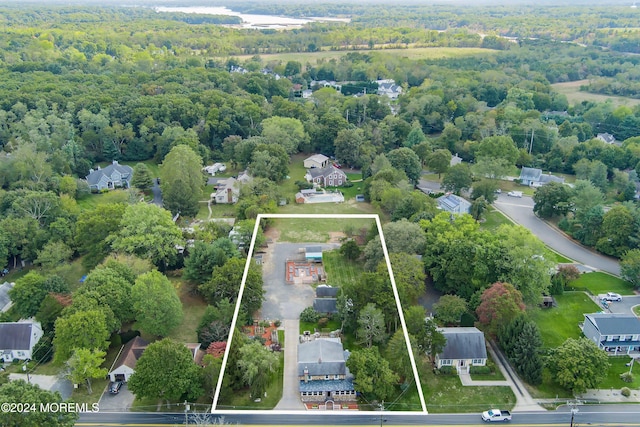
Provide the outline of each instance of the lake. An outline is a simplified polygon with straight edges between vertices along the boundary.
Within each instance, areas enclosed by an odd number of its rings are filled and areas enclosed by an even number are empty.
[[[177,12],[216,15],[237,16],[241,18],[243,22],[241,28],[260,28],[283,29],[302,26],[310,22],[318,21],[337,22],[350,22],[349,18],[328,18],[322,17],[298,18],[293,18],[281,16],[250,14],[245,14],[231,10],[225,7],[155,7],[156,12]]]

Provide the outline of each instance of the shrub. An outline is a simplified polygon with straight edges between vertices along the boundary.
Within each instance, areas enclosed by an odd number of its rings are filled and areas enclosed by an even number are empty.
[[[274,323],[275,327],[277,328],[281,326],[281,320],[277,319],[279,320],[275,320]]]
[[[128,330],[130,331],[123,332],[119,334],[121,338],[121,344],[125,344],[129,341],[137,336],[140,336],[140,331],[134,330]]]
[[[453,366],[442,366],[439,370],[440,374],[447,375],[451,375],[455,373]]]
[[[310,306],[310,307],[305,308],[300,315],[300,320],[304,322],[314,323],[318,321],[320,314],[316,312],[314,308]]]
[[[326,327],[329,321],[330,320],[326,317],[323,317],[318,320],[318,327],[320,328],[322,328]]]
[[[470,374],[491,374],[492,372],[490,367],[488,366],[471,366],[470,369]]]
[[[629,372],[624,372],[626,373],[620,374],[620,379],[624,382],[628,383],[632,383],[634,379],[633,374]]]
[[[343,184],[343,187],[348,188],[350,188],[354,186],[354,183],[353,183],[349,181],[348,181]]]
[[[111,347],[115,348],[119,348],[122,344],[122,339],[120,335],[116,333],[113,333],[110,340],[111,342]]]
[[[621,394],[625,397],[629,397],[631,394],[631,390],[627,387],[623,387],[621,390]]]
[[[42,364],[47,362],[52,359],[53,354],[52,347],[52,341],[50,335],[44,335],[35,345],[33,349],[32,357],[37,363]]]

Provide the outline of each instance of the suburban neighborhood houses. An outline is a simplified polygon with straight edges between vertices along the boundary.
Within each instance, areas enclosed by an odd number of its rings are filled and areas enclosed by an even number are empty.
[[[153,5],[147,0],[138,5],[20,3],[1,5],[0,59],[0,426],[149,425],[160,423],[192,425],[447,424],[511,421],[519,425],[637,425],[635,404],[640,403],[640,198],[640,32],[635,4],[584,5],[397,4],[359,2],[234,4],[225,8]],[[276,24],[254,22],[255,17],[275,19]],[[21,410],[45,406],[69,410]]]

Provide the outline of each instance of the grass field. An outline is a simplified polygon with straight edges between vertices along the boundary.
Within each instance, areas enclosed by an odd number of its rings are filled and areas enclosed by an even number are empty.
[[[207,303],[199,297],[195,296],[189,294],[188,287],[183,281],[175,278],[170,278],[171,282],[176,286],[180,299],[182,303],[184,316],[181,324],[172,330],[167,338],[171,338],[179,342],[188,343],[198,342],[197,337],[196,330],[207,307]]]
[[[640,104],[640,99],[624,97],[603,95],[580,91],[580,86],[589,84],[589,80],[578,80],[580,81],[557,83],[551,85],[553,89],[567,97],[570,105],[578,104],[584,101],[604,102],[611,101],[615,107],[626,105],[630,107]]]
[[[623,387],[627,387],[631,389],[640,389],[640,363],[634,362],[634,366],[632,368],[632,372],[634,376],[634,379],[632,383],[625,383],[620,378],[620,374],[627,372],[629,372],[630,367],[625,366],[632,360],[629,356],[620,356],[616,357],[609,357],[609,361],[611,365],[604,380],[600,383],[599,387],[603,389],[616,389],[618,390]]]
[[[255,397],[252,398],[248,389],[234,391],[229,400],[222,402],[218,405],[218,409],[239,409],[248,410],[271,409],[275,407],[282,397],[283,384],[284,352],[279,352],[279,365],[272,375],[272,379],[265,392],[266,396],[262,396],[260,402],[254,402]]]
[[[392,49],[379,49],[371,50],[369,49],[357,50],[358,53],[365,54],[374,54],[382,56],[387,56],[405,58],[413,60],[426,59],[451,58],[476,55],[486,55],[496,52],[489,49],[471,48],[435,47],[431,48],[421,47],[422,48]],[[298,61],[304,64],[308,62],[313,64],[323,60],[328,61],[334,59],[338,60],[349,53],[353,53],[353,50],[331,51],[324,50],[316,52],[306,52],[288,53],[266,54],[259,55],[264,62],[273,61],[279,61],[286,62],[292,60]],[[249,59],[255,55],[241,55],[235,57],[241,60]]]
[[[571,286],[577,288],[586,288],[594,295],[604,294],[608,292],[614,292],[623,295],[633,295],[633,285],[630,283],[614,276],[600,272],[592,272],[588,273],[582,274],[578,279],[571,283]]]
[[[77,200],[77,203],[80,208],[84,210],[93,208],[104,204],[115,203],[126,203],[129,197],[126,191],[121,189],[117,189],[104,193],[93,193],[81,198]]]
[[[363,267],[360,263],[346,261],[337,249],[332,251],[323,251],[323,264],[325,268],[327,276],[327,282],[333,286],[343,287],[346,284],[355,284],[359,277],[364,271]]]
[[[578,324],[584,321],[584,313],[595,313],[601,310],[584,292],[566,292],[562,295],[558,295],[554,297],[557,302],[557,306],[549,309],[536,308],[529,310],[532,318],[538,326],[540,331],[543,343],[543,347],[550,348],[554,348],[560,345],[568,338],[578,338],[582,336]]]
[[[484,220],[480,224],[480,228],[488,230],[493,230],[497,229],[500,225],[507,224],[512,224],[512,222],[504,215],[499,211],[490,206],[484,215]]]

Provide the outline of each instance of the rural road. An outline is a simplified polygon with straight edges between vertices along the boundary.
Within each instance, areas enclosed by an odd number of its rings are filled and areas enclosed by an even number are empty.
[[[528,229],[548,246],[561,254],[578,262],[596,269],[619,276],[620,274],[620,266],[617,260],[596,253],[585,248],[580,245],[575,243],[558,231],[551,227],[533,213],[533,209],[534,203],[531,197],[525,196],[521,198],[510,197],[503,193],[498,195],[498,199],[493,204],[495,208],[499,210],[514,221]]]

